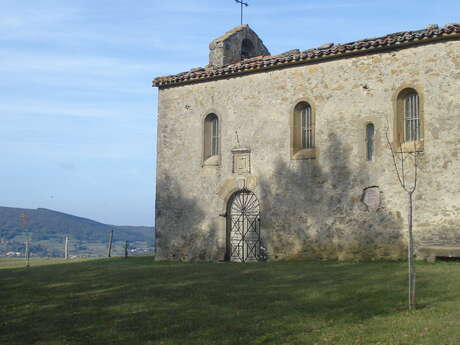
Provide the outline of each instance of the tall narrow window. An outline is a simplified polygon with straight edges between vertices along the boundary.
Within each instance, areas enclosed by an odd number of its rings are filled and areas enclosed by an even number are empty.
[[[406,142],[419,141],[421,137],[420,134],[420,121],[419,102],[419,98],[417,92],[413,91],[404,96],[404,141]]]
[[[310,105],[306,104],[300,111],[301,123],[301,145],[302,149],[309,149],[314,147],[313,142],[313,129],[312,114]]]
[[[296,105],[294,112],[292,134],[292,144],[294,157],[295,159],[312,158],[314,157],[315,140],[315,120],[312,108],[308,102],[301,102]]]
[[[211,154],[212,156],[220,154],[219,153],[219,132],[218,123],[218,119],[216,116],[211,119],[211,129],[212,127],[211,133],[212,131],[211,138],[211,144],[212,142],[211,149]]]
[[[366,157],[367,161],[372,161],[374,158],[374,141],[375,131],[374,126],[372,123],[368,123],[366,127]]]
[[[204,149],[204,159],[207,164],[218,164],[218,157],[220,154],[220,135],[219,120],[216,114],[210,114],[205,117],[204,123],[204,129],[203,133],[204,137],[203,139]]]

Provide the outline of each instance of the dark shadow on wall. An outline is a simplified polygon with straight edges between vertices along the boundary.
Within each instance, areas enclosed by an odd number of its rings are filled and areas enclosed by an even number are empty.
[[[156,218],[156,258],[162,260],[199,261],[222,259],[224,254],[218,243],[218,228],[215,222],[206,223],[204,210],[197,205],[199,200],[185,196],[184,192],[176,179],[167,174],[157,181]]]
[[[355,163],[351,161],[351,152],[353,148],[350,144],[343,144],[335,133],[329,133],[327,147],[322,149],[319,159],[300,160],[287,162],[281,158],[276,161],[274,174],[260,179],[262,209],[263,239],[267,246],[272,259],[297,256],[313,258],[346,260],[353,259],[388,258],[399,258],[405,256],[405,246],[402,235],[402,219],[386,208],[387,201],[380,192],[380,207],[372,212],[362,201],[363,190],[372,184],[365,161]]]

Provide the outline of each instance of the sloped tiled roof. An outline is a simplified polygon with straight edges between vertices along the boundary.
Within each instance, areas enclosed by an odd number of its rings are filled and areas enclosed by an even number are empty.
[[[296,49],[279,55],[264,56],[254,57],[220,67],[208,66],[204,68],[195,68],[190,71],[168,76],[159,77],[153,80],[153,86],[160,87],[166,87],[206,81],[214,79],[233,76],[261,71],[293,65],[310,63],[320,60],[342,57],[349,55],[364,54],[369,54],[380,50],[397,49],[407,46],[422,44],[432,41],[456,38],[460,38],[460,23],[453,23],[440,28],[436,25],[431,25],[422,30],[399,32],[380,37],[360,40],[348,43],[335,45],[331,43],[323,45],[317,48],[301,51]]]

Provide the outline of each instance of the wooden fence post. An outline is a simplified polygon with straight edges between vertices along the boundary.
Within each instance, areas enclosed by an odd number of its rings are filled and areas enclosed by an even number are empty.
[[[29,241],[29,231],[27,230],[26,229],[29,224],[30,224],[28,216],[26,213],[21,213],[19,217],[20,218],[21,226],[24,230],[26,230],[26,240],[25,247],[26,245],[25,252],[26,267],[28,267],[30,266],[29,261],[30,256]]]
[[[110,259],[111,255],[112,244],[113,236],[113,228],[110,232],[109,242],[108,247],[107,257],[109,257]]]
[[[26,267],[29,267],[30,265],[29,261],[30,255],[29,243],[29,239],[27,237],[26,242],[25,253]]]
[[[69,258],[68,245],[69,240],[68,236],[66,236],[65,241],[65,259],[67,260]]]

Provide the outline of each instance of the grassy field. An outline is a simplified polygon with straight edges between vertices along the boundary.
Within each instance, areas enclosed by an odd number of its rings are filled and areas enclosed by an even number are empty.
[[[56,258],[31,258],[30,263],[31,267],[34,267],[46,265],[51,265],[69,263],[74,263],[90,260],[92,259],[80,258],[68,260]],[[26,262],[23,257],[12,257],[10,258],[0,257],[0,269],[24,268]],[[2,275],[0,272],[0,280]],[[4,273],[6,272],[1,272]]]
[[[411,313],[406,311],[406,264],[401,262],[346,263],[293,261],[252,264],[167,263],[153,261],[151,257],[131,257],[126,260],[122,258],[103,259],[64,263],[47,259],[33,260],[31,268],[23,269],[23,261],[0,260],[0,313],[0,344],[59,345],[96,344],[150,345],[171,344],[189,345],[226,344],[385,344],[427,344],[431,345],[460,344],[460,263],[418,264],[418,301],[420,309]]]

